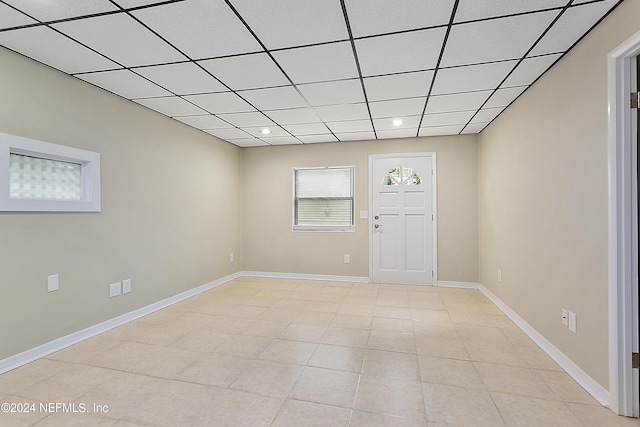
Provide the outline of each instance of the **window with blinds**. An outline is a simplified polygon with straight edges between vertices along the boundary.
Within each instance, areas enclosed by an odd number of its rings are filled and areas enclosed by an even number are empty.
[[[300,168],[294,169],[294,230],[311,231],[349,231],[354,229],[354,194],[353,187],[354,166],[348,167]]]

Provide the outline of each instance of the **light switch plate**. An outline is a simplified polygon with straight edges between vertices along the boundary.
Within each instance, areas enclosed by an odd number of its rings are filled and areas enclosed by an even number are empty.
[[[59,276],[60,275],[56,274],[55,275],[51,275],[47,277],[47,291],[50,292],[55,291],[59,289]]]
[[[368,211],[360,211],[360,218],[363,219],[367,219],[368,217]]]
[[[569,312],[569,330],[574,333],[577,333],[577,318],[576,314],[570,311]]]
[[[122,292],[123,294],[130,293],[131,291],[131,279],[126,279],[122,281]]]
[[[118,283],[113,283],[109,285],[109,297],[114,297],[120,295],[121,295],[122,291],[121,282],[116,282]]]

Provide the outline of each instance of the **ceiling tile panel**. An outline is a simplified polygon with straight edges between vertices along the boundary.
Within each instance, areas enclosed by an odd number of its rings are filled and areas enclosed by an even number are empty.
[[[319,134],[315,135],[301,135],[296,137],[305,144],[318,143],[336,142],[339,140],[332,134]]]
[[[290,84],[290,82],[269,56],[265,53],[259,53],[200,61],[199,64],[201,65],[224,83],[234,90],[250,89],[286,85]]]
[[[405,138],[416,137],[417,133],[417,127],[414,129],[393,129],[376,131],[377,138],[380,139]]]
[[[136,73],[141,75],[178,95],[183,95],[212,92],[221,92],[229,90],[204,70],[193,63],[188,62],[174,64],[146,67],[134,69]]]
[[[370,106],[371,116],[374,118],[393,118],[406,116],[421,115],[424,109],[426,97],[421,97],[417,98],[412,98],[396,100],[370,102]]]
[[[430,96],[425,113],[427,114],[451,112],[474,110],[477,110],[487,99],[492,93],[492,91],[482,91],[478,92],[455,94]]]
[[[192,59],[202,59],[242,53],[255,52],[262,50],[259,44],[223,0],[191,0],[183,2],[173,3],[131,12],[138,18]]]
[[[476,111],[464,111],[449,113],[427,114],[423,116],[421,127],[428,127],[444,125],[452,125],[467,124],[474,115]]]
[[[442,67],[515,59],[521,58],[524,54],[534,43],[557,15],[558,11],[551,11],[457,25],[453,26],[445,49],[441,64]]]
[[[365,78],[364,83],[368,100],[371,101],[386,100],[427,95],[430,87],[434,72],[432,71],[427,71],[423,72],[415,72],[382,76]]]
[[[345,2],[350,24],[354,37],[368,36],[378,34],[444,25],[448,24],[454,4],[453,0],[404,0],[400,3],[386,0],[346,0]]]
[[[319,83],[306,84],[297,86],[303,95],[312,106],[364,102],[365,100],[361,82],[359,79]]]
[[[10,28],[25,25],[37,23],[37,21],[7,5],[0,3],[0,29],[5,28]]]
[[[209,112],[215,114],[256,111],[253,107],[237,95],[229,92],[221,93],[204,94],[185,96],[185,98]]]
[[[292,135],[284,129],[278,126],[273,125],[268,127],[263,126],[255,127],[243,127],[242,129],[246,132],[256,137],[265,138],[288,137]],[[270,133],[266,134],[262,133],[264,129],[268,129]]]
[[[327,106],[322,106],[314,108],[323,121],[332,121],[355,120],[370,118],[366,104],[362,103],[360,104],[347,104]]]
[[[294,109],[288,109],[265,111],[265,114],[277,123],[281,125],[296,124],[301,124],[318,122],[319,118],[314,109],[310,108],[298,108]]]
[[[496,117],[503,111],[503,108],[497,107],[499,108],[484,108],[478,111],[471,122],[472,123],[484,123],[492,121]]]
[[[463,134],[475,134],[480,132],[488,125],[488,121],[484,123],[471,123],[464,128],[461,132]]]
[[[233,128],[234,126],[230,124],[211,114],[205,115],[196,115],[180,117],[173,117],[176,119],[184,123],[199,129],[218,129]]]
[[[143,6],[158,4],[167,2],[165,0],[113,0],[117,4],[125,9]]]
[[[261,139],[271,145],[291,145],[302,144],[302,142],[298,139],[292,136],[283,136],[281,137],[262,137]]]
[[[257,138],[228,138],[227,141],[237,146],[242,147],[251,147],[264,146],[268,146],[268,144],[261,140]]]
[[[592,26],[613,6],[612,1],[605,1],[603,2],[586,4],[570,8],[561,16],[556,24],[545,35],[532,51],[530,55],[534,55],[559,52],[567,50],[574,42]]]
[[[161,63],[181,61],[186,59],[182,54],[148,30],[126,14],[115,14],[79,20],[70,21],[54,24],[53,27],[121,64],[128,67]]]
[[[553,8],[563,8],[568,2],[568,0],[545,0],[525,1],[503,0],[460,0],[454,21],[459,22],[489,18],[536,11]]]
[[[525,86],[521,86],[517,87],[514,87],[502,89],[498,89],[491,97],[484,106],[484,108],[502,107],[506,107],[524,91],[528,88]]]
[[[437,63],[446,30],[442,28],[433,29],[361,39],[355,41],[356,49],[363,76],[372,76],[384,74],[433,69]]]
[[[266,1],[244,0],[231,0],[232,4],[268,49],[274,49],[327,42],[347,39],[348,35],[340,0],[272,0]]]
[[[172,97],[166,97],[142,99],[137,99],[135,102],[169,116],[177,116],[192,115],[205,114],[205,111],[179,97],[174,96]]]
[[[325,134],[329,133],[329,129],[327,127],[324,123],[310,123],[306,124],[299,124],[287,125],[283,126],[287,131],[294,135],[299,137],[305,135],[312,135]]]
[[[287,86],[283,87],[250,90],[238,92],[238,94],[260,110],[269,110],[304,107],[308,105],[293,86]]]
[[[76,73],[122,68],[119,65],[102,56],[61,34],[47,27],[41,26],[16,30],[0,32],[0,44],[50,66],[71,74]],[[33,43],[33,40],[38,40],[38,43]]]
[[[531,84],[534,81],[552,65],[562,54],[556,54],[552,55],[549,55],[524,59],[502,85],[504,87],[527,85]]]
[[[117,11],[119,9],[108,0],[93,0],[71,1],[67,0],[63,1],[35,0],[3,0],[4,2],[13,6],[34,18],[41,21],[51,21],[113,11]]]
[[[78,76],[79,78],[123,97],[128,99],[167,96],[171,95],[171,93],[128,70],[117,70],[103,72],[82,74]]]
[[[234,128],[229,129],[215,129],[207,130],[207,132],[217,137],[222,139],[237,138],[248,138],[252,136],[244,131],[240,129]]]
[[[517,63],[517,61],[507,61],[501,62],[459,67],[449,68],[439,70],[432,91],[432,95],[494,89],[500,84]]]
[[[326,124],[332,132],[337,133],[367,132],[373,131],[371,120],[352,120],[350,121],[343,121],[327,122]]]
[[[428,127],[424,127],[420,128],[418,136],[437,136],[452,135],[456,135],[460,133],[464,127],[464,125],[454,125],[450,126],[444,126]]]
[[[420,116],[404,116],[399,119],[403,123],[396,125],[393,121],[398,119],[386,118],[379,118],[373,120],[376,132],[383,130],[406,129],[411,129],[415,135],[417,133],[417,129],[420,123]]]
[[[238,127],[270,126],[275,123],[263,114],[259,112],[246,112],[244,113],[220,114],[219,113],[218,117]]]
[[[337,136],[340,141],[352,141],[367,140],[371,140],[376,139],[375,135],[373,131],[370,132],[348,132],[336,134],[336,138]]]
[[[348,41],[323,45],[277,51],[272,53],[275,58],[293,82],[298,84],[355,78],[359,77],[351,45]]]

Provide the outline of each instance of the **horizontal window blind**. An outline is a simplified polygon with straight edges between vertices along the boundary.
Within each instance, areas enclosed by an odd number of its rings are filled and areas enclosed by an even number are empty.
[[[353,227],[353,167],[341,167],[339,168],[295,169],[295,199],[294,226],[323,227]]]

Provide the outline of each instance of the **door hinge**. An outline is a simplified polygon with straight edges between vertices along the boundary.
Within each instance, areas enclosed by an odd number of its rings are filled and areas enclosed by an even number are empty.
[[[631,93],[631,107],[632,109],[636,109],[640,108],[640,92],[634,92],[636,93]]]
[[[636,369],[640,368],[640,354],[638,353],[632,353],[632,368]]]

